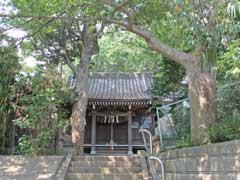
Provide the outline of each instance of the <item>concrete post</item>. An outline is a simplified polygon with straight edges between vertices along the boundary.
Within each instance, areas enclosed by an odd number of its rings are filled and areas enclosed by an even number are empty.
[[[93,154],[96,154],[96,114],[94,110],[92,113],[92,122],[91,137],[91,152],[89,153]]]
[[[128,154],[132,154],[133,153],[132,150],[132,111],[129,111],[128,114],[127,118],[128,116]]]

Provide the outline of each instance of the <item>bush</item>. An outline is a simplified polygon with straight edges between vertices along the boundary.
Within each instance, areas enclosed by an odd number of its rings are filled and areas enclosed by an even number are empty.
[[[208,134],[210,139],[210,142],[214,143],[227,141],[231,140],[238,139],[240,138],[240,111],[239,113],[240,107],[240,84],[233,83],[234,85],[224,86],[226,87],[219,90],[217,95],[218,113],[218,122],[207,129]]]
[[[176,146],[179,148],[188,147],[192,146],[191,137],[191,133],[185,133],[184,135],[178,138],[176,142]]]
[[[239,139],[240,137],[240,115],[237,117],[233,117],[229,119],[224,119],[224,120],[217,123],[212,126],[208,129],[208,132],[210,140],[212,143],[221,142],[237,139]]]
[[[179,105],[174,107],[172,111],[171,112],[173,119],[174,127],[177,134],[177,139],[180,139],[186,135],[190,134],[190,115],[189,108],[183,106],[183,104],[181,104]]]
[[[18,118],[14,123],[19,127],[21,131],[16,153],[18,154],[37,155],[51,154],[56,152],[57,150],[59,135],[60,132],[66,122],[67,116],[67,111],[62,107],[65,103],[65,97],[70,97],[70,92],[68,92],[68,89],[64,88],[63,79],[59,76],[57,76],[55,71],[51,69],[50,71],[49,69],[44,71],[37,71],[35,75],[29,80],[25,78],[22,79],[18,82],[25,85],[23,87],[25,90],[27,86],[28,91],[24,90],[25,92],[18,100],[19,112],[21,112]]]
[[[179,149],[180,148],[192,146],[191,139],[190,122],[190,118],[189,109],[188,107],[184,107],[183,104],[178,104],[180,105],[175,106],[172,111],[171,113],[173,117],[174,125],[175,130],[177,134],[176,139],[176,145]]]

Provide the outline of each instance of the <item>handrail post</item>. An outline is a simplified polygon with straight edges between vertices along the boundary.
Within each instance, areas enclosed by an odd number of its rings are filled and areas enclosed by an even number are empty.
[[[150,131],[146,129],[141,128],[140,130],[139,128],[139,132],[143,133],[142,134],[145,146],[147,147],[146,138],[144,133],[147,133],[149,135],[149,139],[150,143],[149,141],[150,145],[150,153],[152,156],[153,152],[152,137],[152,135]]]
[[[160,112],[159,114],[160,109],[158,107],[157,110],[157,122],[159,134],[160,141],[160,145],[163,146],[163,141],[161,128],[160,119]]]
[[[153,162],[152,164],[152,160],[155,160],[160,163],[161,168],[162,180],[164,180],[164,167],[162,162],[158,157],[152,156],[153,152],[152,137],[152,135],[150,131],[146,129],[140,128],[139,131],[142,134],[144,143],[147,153],[147,158],[150,166],[150,170],[151,174],[152,175],[154,180],[158,180],[159,178],[157,174],[156,167],[155,169]],[[146,132],[149,136],[150,146],[150,154],[149,156],[149,151],[146,140],[145,134]]]

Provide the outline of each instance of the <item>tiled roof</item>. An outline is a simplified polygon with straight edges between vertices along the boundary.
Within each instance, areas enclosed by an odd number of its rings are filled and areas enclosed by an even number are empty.
[[[100,73],[90,73],[88,83],[88,98],[89,104],[105,104],[109,105],[122,104],[122,105],[127,104],[149,104],[150,100],[150,91],[152,80],[152,73],[104,73],[98,72]]]

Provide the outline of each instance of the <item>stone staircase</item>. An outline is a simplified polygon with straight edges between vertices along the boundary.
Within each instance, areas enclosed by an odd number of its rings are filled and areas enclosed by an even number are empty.
[[[142,180],[143,178],[143,173],[141,163],[141,159],[136,155],[126,156],[128,155],[119,155],[109,156],[98,155],[94,156],[73,156],[66,175],[65,180]]]

